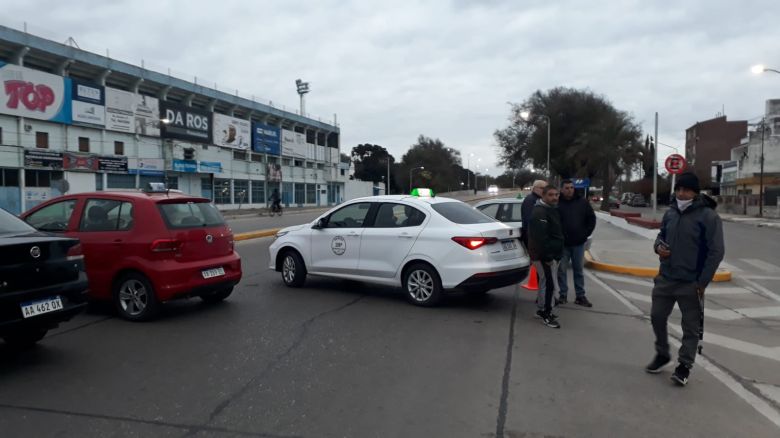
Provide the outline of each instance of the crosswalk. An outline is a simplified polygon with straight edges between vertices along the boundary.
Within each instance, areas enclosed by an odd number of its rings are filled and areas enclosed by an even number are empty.
[[[776,279],[780,280],[780,266],[761,259],[749,258],[738,258],[731,260],[725,260],[721,262],[720,267],[722,269],[728,270],[735,274],[751,273],[760,272],[762,277],[769,277],[768,279]]]

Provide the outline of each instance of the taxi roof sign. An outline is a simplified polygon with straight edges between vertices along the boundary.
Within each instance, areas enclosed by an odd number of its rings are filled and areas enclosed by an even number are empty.
[[[428,188],[415,188],[411,191],[410,196],[421,197],[435,197],[435,194],[433,190]]]

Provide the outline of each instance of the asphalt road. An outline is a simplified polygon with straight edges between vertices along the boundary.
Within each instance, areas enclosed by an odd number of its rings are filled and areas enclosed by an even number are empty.
[[[747,389],[728,369],[705,359],[694,370],[688,388],[673,387],[668,374],[648,375],[641,369],[653,356],[651,329],[641,313],[619,298],[608,282],[589,274],[586,283],[593,310],[568,305],[558,309],[563,329],[549,329],[533,317],[534,294],[516,286],[495,291],[481,299],[455,295],[442,308],[418,308],[407,303],[396,289],[311,277],[302,290],[285,288],[278,273],[266,269],[270,238],[238,242],[246,276],[229,300],[216,306],[203,305],[197,300],[169,303],[159,321],[130,324],[98,309],[60,327],[32,351],[13,355],[0,343],[0,433],[3,437],[110,436],[234,437],[239,436],[286,437],[428,437],[731,436],[776,437],[780,432],[780,415],[774,406]]]

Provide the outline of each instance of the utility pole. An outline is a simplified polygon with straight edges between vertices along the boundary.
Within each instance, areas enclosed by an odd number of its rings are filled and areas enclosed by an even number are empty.
[[[656,147],[654,148],[653,167],[653,197],[652,201],[653,213],[653,217],[655,217],[657,210],[657,181],[658,149],[657,145],[659,144],[658,135],[658,111],[655,114],[655,139]]]
[[[759,193],[759,217],[763,217],[764,187],[763,183],[764,169],[764,148],[765,126],[765,122],[766,116],[763,116],[761,124],[761,143],[760,160]]]

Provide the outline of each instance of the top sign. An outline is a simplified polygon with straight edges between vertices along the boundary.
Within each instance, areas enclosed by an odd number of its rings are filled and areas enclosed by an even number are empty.
[[[665,167],[667,171],[671,174],[680,174],[684,172],[686,168],[687,163],[684,157],[678,154],[672,154],[667,157],[665,161]]]

